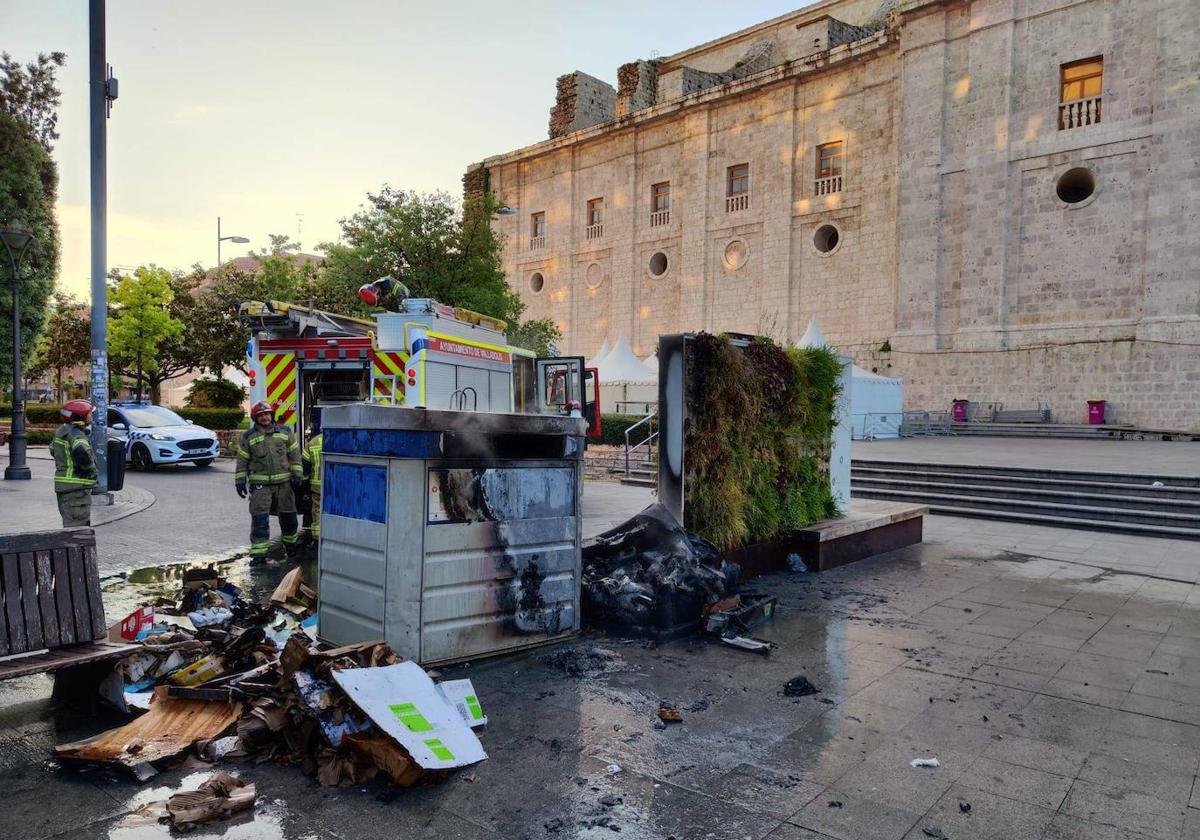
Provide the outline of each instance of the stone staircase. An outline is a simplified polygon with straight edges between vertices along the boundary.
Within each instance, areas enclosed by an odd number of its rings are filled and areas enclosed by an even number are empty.
[[[1080,529],[1121,532],[1139,535],[1200,540],[1200,476],[1141,475],[992,466],[957,465],[869,460],[856,460],[852,463],[851,492],[854,497],[928,504],[931,513],[985,518]]]
[[[637,455],[631,455],[629,476],[625,477],[625,456],[623,448],[613,447],[589,447],[585,457],[585,476],[591,478],[619,480],[622,484],[657,488],[658,468],[657,449],[647,453],[645,448],[637,450]]]

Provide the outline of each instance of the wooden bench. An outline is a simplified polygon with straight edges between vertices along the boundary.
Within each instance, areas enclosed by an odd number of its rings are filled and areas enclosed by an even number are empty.
[[[66,687],[73,693],[111,669],[112,662],[130,654],[133,646],[108,642],[98,574],[94,531],[89,528],[0,535],[0,680],[40,673],[56,673],[55,697],[66,700],[79,699],[64,696]]]

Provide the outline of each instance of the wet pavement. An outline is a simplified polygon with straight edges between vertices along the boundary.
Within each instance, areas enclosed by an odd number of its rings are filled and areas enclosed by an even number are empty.
[[[231,762],[221,765],[256,783],[260,797],[251,818],[200,828],[193,836],[235,838],[715,838],[841,838],[1029,838],[1102,840],[1200,837],[1200,588],[1191,583],[1120,573],[988,547],[973,551],[957,543],[927,543],[820,575],[779,575],[758,580],[752,588],[779,596],[777,618],[756,633],[779,644],[769,658],[691,639],[661,644],[586,635],[569,644],[445,670],[445,676],[472,678],[491,722],[481,737],[490,759],[435,786],[395,791],[379,783],[345,789],[324,789],[293,768]],[[144,785],[98,773],[75,774],[47,765],[51,746],[113,726],[116,718],[82,719],[49,705],[49,679],[33,678],[0,684],[0,788],[8,794],[0,813],[0,837],[137,839],[168,836],[166,827],[136,824],[128,815],[138,805],[205,778],[195,768],[165,772]],[[820,690],[808,697],[785,696],[784,684],[802,674]],[[682,710],[683,723],[661,724],[656,713],[664,701]],[[263,569],[243,582],[260,591],[275,572]],[[912,768],[911,758],[938,758],[938,768]],[[146,592],[163,583],[148,575],[132,583]]]

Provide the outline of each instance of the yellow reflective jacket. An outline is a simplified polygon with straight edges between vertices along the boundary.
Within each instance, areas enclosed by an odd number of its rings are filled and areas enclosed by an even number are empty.
[[[302,468],[298,443],[290,427],[277,424],[265,432],[255,424],[239,438],[235,476],[235,481],[246,480],[254,484],[276,484],[288,481],[292,475],[302,476]]]
[[[93,487],[97,484],[97,471],[92,447],[87,433],[80,424],[65,423],[56,430],[50,447],[55,463],[55,491],[60,492]]]
[[[320,488],[322,480],[322,460],[323,438],[322,433],[316,433],[309,441],[302,454],[302,458],[307,466],[307,471],[310,476],[311,487]]]

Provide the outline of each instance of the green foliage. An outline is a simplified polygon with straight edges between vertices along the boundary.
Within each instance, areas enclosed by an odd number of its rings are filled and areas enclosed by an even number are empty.
[[[27,445],[32,446],[48,446],[54,438],[54,430],[31,429],[27,429],[26,433],[27,437]]]
[[[238,320],[238,306],[248,300],[308,301],[314,298],[314,289],[321,287],[323,273],[316,262],[300,262],[291,254],[300,246],[288,242],[286,236],[272,235],[272,249],[259,254],[261,269],[253,274],[226,265],[212,274],[197,266],[190,276],[196,290],[190,316],[186,323],[186,341],[195,369],[204,370],[218,377],[227,365],[245,370],[245,349],[250,331]],[[350,304],[358,300],[355,296],[352,301],[341,301],[339,306],[314,305],[334,312],[347,312]]]
[[[201,408],[186,407],[173,410],[185,419],[190,420],[197,425],[213,430],[237,429],[241,427],[242,422],[245,417],[245,412],[240,408]]]
[[[57,169],[46,150],[35,137],[32,129],[6,109],[0,109],[0,227],[19,222],[35,236],[19,268],[20,322],[23,357],[30,357],[45,322],[48,301],[58,270],[60,251],[59,231],[54,208],[58,183]],[[12,335],[8,321],[0,332],[0,383],[11,384],[12,360]],[[7,253],[0,247],[0,312],[12,313],[12,286]]]
[[[645,415],[611,414],[601,414],[601,436],[593,442],[601,445],[624,446],[625,440],[624,434],[627,429],[636,423],[645,419]],[[633,440],[632,443],[638,443],[640,440]],[[634,436],[640,436],[635,431]]]
[[[768,540],[817,520],[838,514],[829,484],[828,458],[839,386],[840,362],[828,349],[784,349],[765,337],[739,349],[728,337],[700,333],[689,343],[686,441],[685,526],[705,536],[722,550]]]
[[[61,404],[26,403],[26,423],[41,425],[60,424],[64,421],[60,414]],[[12,405],[1,405],[0,410],[0,418],[12,418]]]
[[[239,408],[246,399],[246,391],[228,380],[203,378],[196,380],[188,391],[187,404],[188,408]]]
[[[64,371],[79,365],[86,364],[90,358],[90,320],[86,306],[66,293],[55,291],[53,304],[43,332],[26,369],[27,376],[37,378],[48,372],[53,374],[53,380],[58,391],[58,397],[62,399]]]
[[[524,306],[506,283],[500,261],[501,243],[491,228],[490,217],[495,205],[490,196],[480,204],[461,209],[447,193],[421,194],[384,186],[378,194],[368,194],[368,204],[353,216],[341,220],[342,242],[322,245],[326,258],[324,275],[313,296],[315,307],[345,312],[346,301],[355,301],[358,287],[384,276],[391,276],[407,286],[414,297],[430,297],[448,305],[466,308],[516,324]],[[356,311],[368,311],[359,304]]]
[[[509,329],[507,336],[509,344],[533,352],[540,357],[558,356],[557,342],[562,341],[563,334],[551,318],[529,320]]]
[[[57,111],[61,98],[55,76],[57,69],[64,65],[66,56],[61,52],[38,55],[37,59],[22,67],[5,52],[0,54],[0,111],[13,116],[24,126],[29,136],[39,144],[48,154],[52,151],[53,141],[59,138],[57,131]]]
[[[109,322],[109,352],[112,370],[122,375],[135,377],[137,384],[137,399],[141,400],[143,383],[151,376],[160,372],[160,352],[169,341],[183,338],[184,324],[171,313],[170,306],[175,296],[172,276],[167,270],[151,266],[137,268],[133,275],[120,277],[109,295],[116,310]],[[152,402],[159,401],[158,387],[163,379],[156,377],[148,379],[152,390]]]

